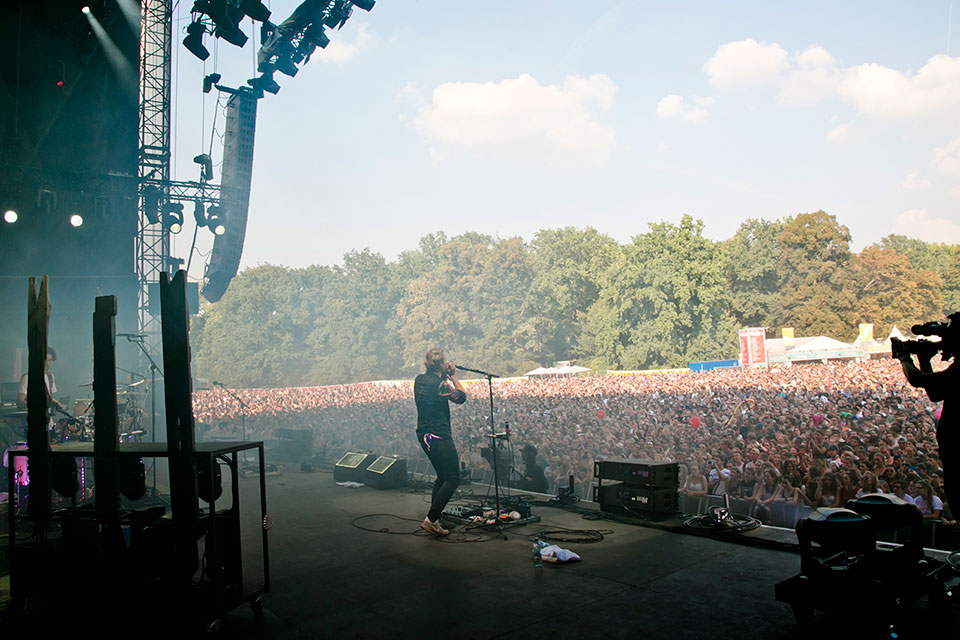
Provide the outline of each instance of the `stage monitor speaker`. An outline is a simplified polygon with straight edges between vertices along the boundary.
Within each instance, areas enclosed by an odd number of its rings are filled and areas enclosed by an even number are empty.
[[[407,465],[405,459],[386,456],[381,456],[371,463],[364,473],[364,483],[375,488],[384,489],[403,488],[407,483]]]
[[[373,454],[368,454],[360,452],[347,452],[336,464],[334,470],[334,477],[336,482],[343,482],[347,481],[358,482],[364,482],[363,473],[377,457]]]
[[[594,500],[599,504],[601,511],[607,512],[646,516],[675,514],[678,510],[677,490],[673,488],[661,488],[633,486],[620,483],[593,486]]]
[[[603,480],[619,481],[632,486],[657,487],[663,488],[676,487],[678,483],[678,464],[674,462],[659,462],[619,458],[594,462],[594,477]]]

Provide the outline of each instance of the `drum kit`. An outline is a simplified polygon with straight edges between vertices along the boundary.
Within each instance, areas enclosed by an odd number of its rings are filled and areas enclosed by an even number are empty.
[[[140,442],[146,431],[144,418],[148,384],[146,378],[134,383],[117,385],[117,410],[119,426],[120,442]],[[95,407],[93,398],[75,399],[72,413],[62,408],[56,409],[63,417],[57,421],[51,435],[51,442],[58,443],[92,441],[94,433],[94,419]],[[92,387],[91,383],[79,386]]]

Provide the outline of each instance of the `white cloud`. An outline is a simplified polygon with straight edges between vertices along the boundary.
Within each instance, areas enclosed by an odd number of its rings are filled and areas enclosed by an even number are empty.
[[[565,166],[601,166],[607,164],[616,144],[616,137],[612,128],[597,118],[597,112],[611,109],[617,87],[607,75],[569,76],[560,85],[542,85],[528,73],[518,77],[487,83],[459,82],[444,83],[434,89],[431,101],[420,108],[415,123],[416,130],[431,142],[431,154],[435,161],[441,161],[462,150],[483,152],[510,159],[520,158]]]
[[[943,218],[931,218],[927,209],[914,209],[903,212],[894,219],[894,233],[905,235],[925,241],[952,244],[960,243],[960,226],[955,221]]]
[[[693,98],[693,104],[686,103],[683,96],[672,94],[664,97],[657,103],[657,116],[661,118],[678,118],[685,121],[699,124],[705,122],[709,116],[709,112],[701,105],[708,105],[712,104],[716,101],[711,98]]]
[[[827,140],[833,144],[838,145],[844,144],[852,142],[855,139],[854,122],[847,122],[839,125],[826,134]]]
[[[321,59],[327,62],[331,62],[337,64],[344,64],[353,58],[363,50],[364,50],[371,39],[371,37],[367,30],[365,23],[361,23],[352,42],[339,39],[331,38],[331,42],[323,50],[317,50]],[[337,32],[337,36],[343,33]]]
[[[859,65],[846,70],[838,91],[841,98],[850,104],[862,114],[885,118],[908,118],[922,116],[947,116],[956,121],[960,106],[960,57],[954,59],[944,55],[935,55],[928,60],[926,64],[914,73],[904,73],[875,63]]]
[[[840,74],[836,66],[834,57],[825,49],[817,45],[812,45],[793,58],[794,66],[780,79],[780,90],[778,96],[782,102],[790,104],[807,105],[816,104],[825,98],[835,94],[840,78]]]
[[[908,190],[921,190],[930,188],[932,186],[932,182],[928,179],[922,176],[919,170],[913,170],[905,179],[901,186]]]
[[[810,45],[802,52],[795,57],[796,64],[801,68],[805,69],[830,68],[835,66],[835,58],[824,48],[818,45]]]
[[[768,85],[777,81],[779,77],[788,67],[788,53],[777,44],[764,44],[751,39],[722,44],[703,66],[703,70],[709,77],[711,85],[724,90],[736,90]]]
[[[940,173],[947,175],[956,175],[960,176],[960,138],[956,138],[948,142],[945,147],[934,149],[931,164],[932,168]]]

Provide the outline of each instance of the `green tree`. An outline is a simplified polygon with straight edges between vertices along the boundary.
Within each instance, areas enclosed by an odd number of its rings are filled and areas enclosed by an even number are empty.
[[[778,267],[781,305],[774,318],[779,327],[794,327],[800,336],[825,334],[839,339],[855,339],[857,326],[855,288],[850,267],[851,254],[849,249],[850,233],[847,227],[838,223],[835,217],[822,211],[798,215],[786,220],[778,241],[780,248]]]
[[[310,381],[326,384],[391,378],[398,376],[402,365],[401,347],[395,320],[395,309],[402,296],[402,290],[382,255],[366,250],[345,253],[343,266],[334,267],[323,296],[323,306],[317,310],[308,342],[314,355],[314,364],[310,373]]]
[[[857,289],[857,308],[861,321],[874,323],[878,335],[886,336],[894,324],[903,327],[937,317],[942,307],[942,280],[933,272],[920,268],[915,268],[907,257],[890,248],[871,246],[864,249],[853,263],[853,271]]]
[[[242,271],[233,281],[221,300],[204,307],[204,314],[194,333],[194,366],[197,374],[238,386],[288,386],[302,383],[310,367],[311,355],[304,340],[309,332],[310,317],[299,310],[304,279],[309,279],[308,270],[291,270],[283,267],[264,265]],[[312,275],[322,278],[326,276],[321,269]]]
[[[772,327],[780,301],[778,266],[780,254],[778,240],[785,226],[782,221],[768,221],[761,219],[747,219],[740,226],[734,236],[722,243],[722,273],[730,294],[732,312],[741,327]]]
[[[685,214],[678,225],[663,222],[650,224],[648,233],[634,237],[632,243],[623,247],[623,255],[608,270],[598,300],[589,311],[584,353],[594,354],[593,365],[626,368],[681,367],[692,361],[728,358],[736,355],[737,323],[730,311],[729,299],[721,274],[719,245],[702,236],[703,222]]]
[[[520,238],[501,240],[472,233],[455,237],[438,249],[436,266],[410,282],[398,309],[405,367],[410,374],[420,368],[424,351],[435,346],[443,347],[451,357],[464,359],[503,374],[518,374],[536,364],[520,339],[525,316],[531,313],[530,294],[533,272],[530,255]]]
[[[570,227],[553,230],[542,230],[537,233],[532,243],[534,278],[532,287],[533,313],[528,314],[522,328],[524,345],[531,354],[535,354],[541,364],[548,365],[558,360],[570,360],[578,350],[582,328],[589,308],[597,300],[601,278],[620,253],[620,248],[616,241],[591,227],[582,230]]]

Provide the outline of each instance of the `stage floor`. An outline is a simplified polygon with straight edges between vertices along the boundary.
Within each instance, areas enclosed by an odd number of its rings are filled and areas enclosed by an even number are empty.
[[[856,632],[868,612],[850,612],[850,617],[820,614],[805,634],[797,628],[790,607],[774,600],[774,584],[799,572],[799,555],[605,520],[586,520],[579,514],[548,506],[533,509],[543,522],[507,529],[505,537],[458,528],[445,540],[426,535],[418,527],[427,510],[426,494],[336,486],[331,473],[287,471],[284,475],[268,478],[268,509],[276,524],[270,532],[271,590],[265,595],[263,615],[258,618],[244,605],[222,618],[220,630],[226,638],[637,638],[703,638],[720,634],[743,638],[800,638],[815,633],[831,638],[842,626]],[[601,542],[560,544],[582,555],[579,564],[533,566],[529,536],[543,529],[609,529]],[[759,531],[753,535],[796,542],[792,532]],[[463,485],[464,492],[486,493],[486,486]],[[351,523],[363,515],[358,524],[375,532],[361,530]]]

